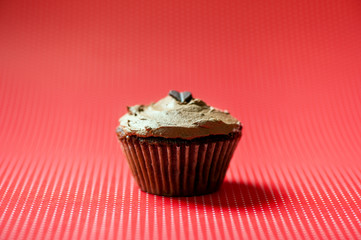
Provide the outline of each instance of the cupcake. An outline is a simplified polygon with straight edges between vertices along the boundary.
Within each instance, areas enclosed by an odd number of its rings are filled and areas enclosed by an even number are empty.
[[[155,103],[148,105],[136,105],[128,108],[128,112],[119,119],[120,124],[116,132],[132,173],[141,190],[153,194],[165,196],[191,196],[207,194],[217,191],[220,187],[223,181],[232,156],[241,137],[242,125],[238,120],[230,115],[228,111],[223,111],[207,105],[206,103],[199,99],[193,98],[190,92],[169,91],[169,95]]]

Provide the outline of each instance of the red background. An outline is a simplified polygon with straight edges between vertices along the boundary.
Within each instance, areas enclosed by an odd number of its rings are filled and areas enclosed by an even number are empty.
[[[127,239],[170,238],[203,239],[275,238],[279,239],[310,238],[361,239],[361,162],[361,43],[361,2],[357,0],[245,1],[43,1],[2,0],[0,7],[0,239],[40,239],[75,238],[96,239],[110,238]],[[202,197],[167,198],[144,194],[134,183],[115,135],[117,120],[126,110],[126,106],[154,101],[164,97],[170,89],[193,91],[193,95],[216,107],[227,109],[244,124],[244,135],[234,156],[224,185],[218,193]]]

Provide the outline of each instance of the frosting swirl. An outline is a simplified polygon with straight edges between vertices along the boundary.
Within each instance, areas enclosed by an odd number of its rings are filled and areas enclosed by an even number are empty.
[[[181,102],[170,96],[168,96],[155,103],[148,105],[136,105],[128,108],[128,113],[123,116],[119,119],[120,124],[117,131],[123,136],[135,135],[141,137],[154,137],[191,139],[213,135],[227,135],[233,132],[237,132],[241,131],[242,126],[240,122],[229,114],[227,110],[223,111],[209,106],[201,100],[192,98],[189,102]]]

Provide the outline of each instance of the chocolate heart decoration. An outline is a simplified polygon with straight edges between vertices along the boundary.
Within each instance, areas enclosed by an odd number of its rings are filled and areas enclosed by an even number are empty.
[[[178,91],[172,90],[169,92],[169,95],[178,101],[181,101],[180,94]]]
[[[191,93],[187,91],[183,92],[179,92],[174,90],[171,90],[169,93],[169,95],[178,101],[182,102],[180,103],[189,102],[193,98]]]

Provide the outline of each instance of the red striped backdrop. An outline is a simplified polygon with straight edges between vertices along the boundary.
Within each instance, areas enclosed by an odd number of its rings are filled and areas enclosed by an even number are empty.
[[[2,0],[0,4],[0,239],[310,239],[361,239],[361,234],[361,89],[361,4],[358,0],[244,1],[84,1]],[[126,110],[127,105],[150,102],[162,98],[171,89],[188,90],[211,105],[228,110],[244,123],[244,135],[232,161],[223,186],[218,193],[199,197],[173,198],[154,196],[141,192],[131,176],[115,134],[116,121]]]

